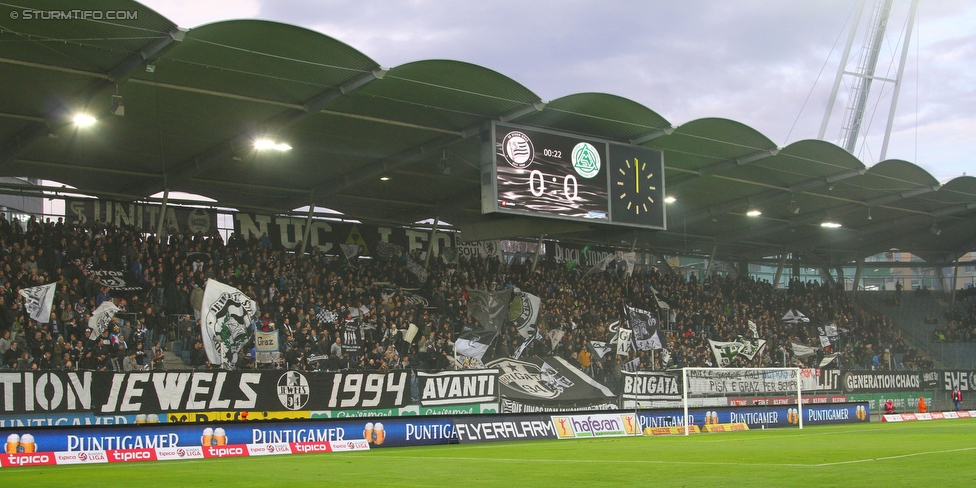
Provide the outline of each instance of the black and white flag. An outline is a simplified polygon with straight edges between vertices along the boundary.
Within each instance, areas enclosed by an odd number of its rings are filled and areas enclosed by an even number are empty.
[[[361,330],[358,321],[351,320],[344,323],[341,330],[341,349],[344,354],[349,354],[353,356],[361,355],[363,346]]]
[[[632,338],[634,346],[637,350],[648,350],[661,349],[662,345],[659,334],[656,319],[650,312],[640,309],[624,305],[624,310],[626,315],[628,327],[633,331]]]
[[[630,372],[636,372],[638,369],[640,361],[640,357],[637,357],[630,361],[629,361],[623,365],[623,370]]]
[[[493,292],[488,292],[481,290],[468,290],[469,297],[467,301],[467,307],[468,315],[477,319],[482,328],[497,331],[501,330],[504,323],[508,318],[513,289],[506,289],[505,290]]]
[[[741,337],[738,337],[738,342],[742,344],[742,346],[738,353],[739,354],[744,356],[751,360],[765,348],[767,341],[762,339],[752,339]]]
[[[662,368],[667,367],[671,360],[671,354],[669,350],[662,348],[660,351],[660,363]]]
[[[561,329],[553,329],[547,332],[547,336],[549,340],[550,346],[550,351],[555,351],[562,339],[565,335],[565,331]]]
[[[522,356],[529,346],[534,340],[542,340],[543,336],[540,334],[528,338],[524,340],[522,344],[518,347],[512,356],[514,359],[518,359]]]
[[[725,342],[713,341],[709,339],[709,343],[716,361],[718,367],[728,367],[731,363],[731,362],[743,347],[742,343],[738,342]]]
[[[106,286],[115,291],[134,292],[138,292],[144,289],[142,285],[136,280],[130,277],[127,277],[125,273],[118,271],[93,270],[92,273],[98,281],[98,285]]]
[[[50,284],[27,288],[20,290],[20,294],[24,297],[25,304],[25,308],[28,313],[30,318],[40,323],[49,323],[57,283],[50,283]]]
[[[351,261],[360,255],[362,251],[362,246],[355,244],[340,244],[339,246],[347,260]]]
[[[602,341],[588,341],[586,345],[592,357],[602,360],[603,358],[613,350],[613,347],[606,342]]]
[[[257,303],[238,289],[209,278],[203,295],[201,324],[203,343],[210,363],[226,369],[235,369],[240,349],[250,340],[253,331],[252,324],[258,314]]]
[[[415,261],[411,257],[407,256],[406,261],[406,266],[408,271],[414,275],[417,279],[419,283],[426,283],[428,277],[428,273],[426,269],[420,264]]]
[[[520,336],[526,339],[534,338],[538,330],[537,322],[541,301],[539,297],[516,289],[512,302],[512,306],[517,307],[518,314],[513,321],[516,328]]]
[[[459,249],[456,247],[447,247],[440,250],[440,256],[442,260],[445,264],[459,264]]]
[[[616,259],[616,254],[608,254],[597,262],[595,265],[588,270],[581,280],[594,273],[606,271],[607,266]]]
[[[403,249],[399,246],[395,244],[380,241],[376,243],[375,249],[377,256],[384,258],[398,257],[403,254]]]
[[[88,324],[92,332],[90,337],[94,339],[100,336],[103,331],[107,329],[114,316],[119,309],[111,300],[107,300],[99,305],[92,314]]]
[[[554,406],[571,404],[576,406],[603,405],[615,400],[616,396],[612,391],[561,357],[534,357],[523,360],[516,360],[509,358],[502,358],[489,362],[486,367],[500,369],[499,386],[501,397],[506,400]]]
[[[616,353],[617,355],[628,356],[632,350],[633,345],[632,340],[633,331],[629,329],[621,328],[617,332]]]
[[[838,332],[838,326],[829,324],[825,324],[821,326],[818,326],[817,331],[820,336],[834,337],[838,337],[839,333]]]
[[[758,333],[758,328],[756,323],[751,320],[748,320],[747,322],[751,333],[753,338],[758,338],[759,334]]]
[[[334,324],[338,319],[338,314],[334,311],[327,309],[329,308],[322,307],[319,311],[316,316],[320,324]]]
[[[498,330],[476,329],[461,333],[455,343],[455,349],[458,355],[469,357],[482,361],[485,354],[498,334]]]
[[[812,347],[800,344],[793,342],[791,342],[793,353],[797,358],[802,358],[812,356],[816,354],[817,348]]]
[[[782,320],[787,323],[796,324],[803,322],[806,323],[810,321],[810,319],[799,311],[791,309],[783,316]]]
[[[657,305],[662,312],[665,312],[671,310],[671,308],[667,302],[662,299],[658,291],[652,286],[650,288],[653,297]]]
[[[625,277],[631,277],[636,265],[636,252],[626,252],[618,251],[617,255],[618,259],[622,260],[626,266]]]

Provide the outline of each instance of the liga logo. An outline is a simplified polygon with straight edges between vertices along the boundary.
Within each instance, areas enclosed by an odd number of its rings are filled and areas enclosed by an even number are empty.
[[[513,167],[519,169],[523,169],[527,167],[533,162],[535,154],[534,147],[530,138],[520,131],[511,131],[503,138],[502,145],[503,154],[507,162]]]
[[[580,142],[574,148],[571,154],[571,161],[575,171],[582,177],[587,179],[595,177],[600,172],[601,166],[601,159],[597,150],[592,144],[585,142]]]
[[[298,410],[305,406],[309,399],[310,395],[309,385],[305,377],[300,373],[293,371],[288,371],[279,378],[276,391],[280,402],[284,407],[290,410]]]
[[[799,413],[798,408],[788,408],[787,419],[788,423],[794,425],[798,424],[799,420]]]

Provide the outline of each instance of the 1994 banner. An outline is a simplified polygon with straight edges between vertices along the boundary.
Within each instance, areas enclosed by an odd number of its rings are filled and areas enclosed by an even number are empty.
[[[130,373],[92,372],[0,372],[0,399],[6,414],[18,414],[44,412],[92,412],[97,415],[232,410],[316,410],[402,407],[410,402],[409,380],[406,372],[384,373],[345,373],[239,372],[152,372]]]

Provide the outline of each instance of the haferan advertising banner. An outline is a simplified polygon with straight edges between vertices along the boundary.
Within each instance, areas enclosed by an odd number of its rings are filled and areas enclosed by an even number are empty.
[[[402,407],[409,402],[409,380],[406,372],[382,373],[301,373],[292,371],[244,372],[151,372],[129,373],[91,372],[0,372],[0,394],[5,414],[89,412],[100,416],[182,412],[233,410],[316,410]]]

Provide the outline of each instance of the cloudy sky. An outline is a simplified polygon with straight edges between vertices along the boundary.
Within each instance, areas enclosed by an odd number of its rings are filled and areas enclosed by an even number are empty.
[[[143,3],[185,28],[235,18],[257,18],[299,25],[342,40],[388,68],[423,59],[454,59],[482,65],[515,79],[547,101],[577,92],[604,92],[631,98],[655,111],[677,125],[702,117],[722,117],[744,122],[782,146],[801,139],[816,138],[855,11],[857,0],[684,0],[680,1],[608,0],[453,0],[147,0]],[[942,181],[976,171],[976,1],[967,0],[922,1],[905,70],[888,157],[916,162]],[[893,84],[875,82],[864,123],[871,128],[854,153],[869,166],[878,160]],[[876,76],[895,78],[910,0],[895,0]],[[852,77],[846,77],[824,139],[838,143]],[[856,69],[866,25],[876,0],[868,0],[847,70]]]

